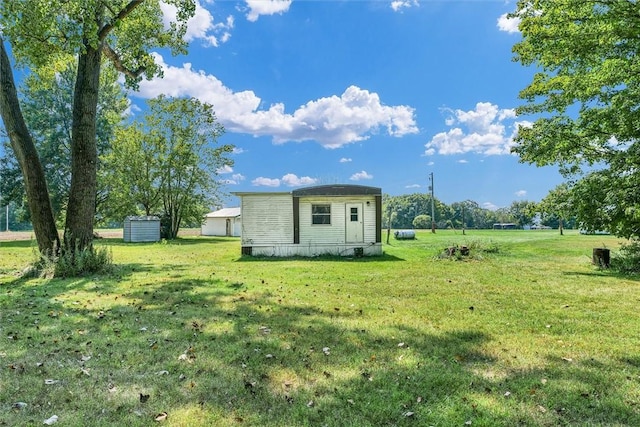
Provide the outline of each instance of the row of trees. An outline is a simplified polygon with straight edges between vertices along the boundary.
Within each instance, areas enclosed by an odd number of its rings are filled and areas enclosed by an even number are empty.
[[[513,223],[520,227],[528,226],[533,224],[547,226],[553,228],[567,227],[572,228],[576,227],[576,217],[571,208],[564,204],[560,205],[553,200],[553,192],[540,203],[529,201],[514,201],[510,206],[493,210],[483,208],[476,201],[468,200],[447,205],[436,198],[434,202],[435,224],[437,228],[467,228],[490,229],[497,223]],[[389,225],[395,229],[427,229],[432,227],[431,208],[431,195],[417,193],[408,195],[396,196],[385,196],[383,204],[383,220],[385,227]]]
[[[160,2],[139,0],[26,0],[0,2],[0,112],[14,157],[20,169],[34,229],[40,252],[45,255],[56,255],[61,252],[73,254],[77,251],[92,250],[94,222],[98,197],[98,184],[99,146],[97,134],[101,74],[107,63],[124,76],[127,87],[135,87],[143,77],[149,78],[161,74],[161,69],[154,61],[151,49],[166,48],[174,54],[185,53],[187,45],[185,39],[188,21],[195,13],[195,0],[165,0],[164,4],[176,9],[176,20],[167,26],[164,22]],[[75,66],[71,110],[69,156],[66,160],[70,166],[69,189],[66,199],[63,242],[59,237],[55,219],[56,215],[49,192],[47,178],[41,161],[43,157],[34,140],[34,133],[25,119],[13,76],[14,65],[10,60],[5,43],[9,43],[17,66],[27,67],[31,75],[42,77],[41,82],[50,81],[70,64]]]
[[[210,196],[216,194],[215,170],[229,163],[229,146],[216,147],[216,140],[224,130],[217,123],[212,107],[192,99],[157,98],[149,103],[148,112],[139,121],[124,123],[125,113],[130,106],[118,78],[124,76],[125,88],[135,88],[140,80],[163,74],[152,56],[152,49],[165,48],[176,54],[185,53],[187,21],[195,14],[195,0],[164,0],[165,4],[176,9],[176,20],[167,26],[159,2],[139,0],[28,0],[17,2],[0,2],[0,111],[7,137],[5,155],[1,163],[0,191],[4,202],[12,202],[18,213],[26,205],[41,254],[52,255],[92,249],[93,230],[96,219],[105,221],[134,213],[161,214],[168,223],[169,237],[174,236],[182,222],[198,217],[213,201]],[[13,77],[14,67],[25,67],[28,71],[19,96]],[[11,63],[6,45],[10,44],[15,63]],[[64,238],[61,243],[57,229],[64,229]]]
[[[98,159],[96,205],[96,219],[104,225],[121,222],[125,215],[159,215],[163,220],[166,237],[174,238],[182,224],[198,224],[210,205],[219,203],[216,173],[223,166],[232,164],[229,156],[232,146],[215,144],[224,130],[217,120],[211,106],[194,99],[173,99],[162,96],[149,101],[147,111],[139,120],[125,122],[128,103],[113,68],[107,67],[102,76],[97,118],[97,139]],[[74,69],[70,64],[63,72],[54,74],[52,81],[44,81],[42,76],[31,75],[24,81],[21,98],[25,119],[31,130],[35,145],[41,155],[55,219],[59,227],[65,223],[71,180],[71,171],[69,162],[71,141],[71,108],[74,84]],[[5,155],[0,161],[0,192],[4,195],[3,206],[11,202],[14,215],[10,219],[14,229],[30,220],[23,178],[18,163],[5,140]]]

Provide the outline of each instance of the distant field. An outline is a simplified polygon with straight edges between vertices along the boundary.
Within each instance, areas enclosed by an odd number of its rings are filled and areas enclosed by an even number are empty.
[[[35,238],[33,231],[0,231],[0,241],[27,240],[34,240]],[[101,238],[123,238],[123,229],[97,229],[96,232]],[[200,229],[182,229],[179,233],[179,237],[196,236],[200,234]]]
[[[188,236],[168,243],[126,244],[119,238],[104,238],[96,244],[109,248],[117,268],[110,275],[69,279],[23,279],[17,274],[35,257],[32,242],[6,240],[0,235],[0,425],[39,425],[55,414],[61,426],[165,425],[181,426],[640,426],[640,341],[638,311],[640,284],[638,277],[619,276],[591,265],[592,248],[607,247],[615,254],[619,241],[611,236],[584,236],[572,231],[561,237],[555,230],[519,231],[439,231],[435,234],[419,230],[416,240],[390,240],[381,257],[353,258],[276,259],[240,257],[240,239]],[[468,257],[441,257],[446,248],[465,245],[471,249]]]

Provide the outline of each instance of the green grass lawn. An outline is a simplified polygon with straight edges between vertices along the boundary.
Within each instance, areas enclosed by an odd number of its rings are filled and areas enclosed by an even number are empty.
[[[17,275],[35,256],[31,242],[0,242],[0,426],[37,425],[56,414],[60,426],[166,425],[177,426],[587,426],[640,426],[640,283],[637,277],[623,277],[591,266],[592,248],[605,246],[616,252],[619,242],[612,236],[584,236],[572,231],[561,237],[556,231],[439,231],[435,234],[419,232],[416,240],[390,241],[381,257],[364,258],[272,259],[241,257],[239,239],[191,237],[164,244],[124,244],[121,239],[102,239],[96,244],[108,246],[118,269],[112,275],[74,279],[22,279]],[[461,260],[438,258],[444,247],[468,244],[472,255]]]

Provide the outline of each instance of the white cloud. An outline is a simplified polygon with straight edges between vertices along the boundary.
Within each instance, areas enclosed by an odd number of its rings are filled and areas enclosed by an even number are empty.
[[[246,151],[242,148],[238,147],[234,147],[232,150],[232,154],[241,154],[245,152]]]
[[[476,103],[475,109],[468,111],[446,109],[451,114],[445,121],[449,127],[456,126],[446,132],[437,133],[426,145],[425,155],[442,154],[442,155],[461,154],[472,152],[488,155],[500,155],[509,154],[511,148],[514,144],[513,140],[517,133],[518,124],[524,124],[528,122],[515,122],[515,109],[499,109],[497,105],[486,102]],[[508,128],[512,131],[507,135]]]
[[[458,162],[456,163],[465,164],[469,163],[468,160],[462,159],[461,159],[456,161]]]
[[[352,159],[350,158],[344,158],[344,157],[339,160],[340,163],[345,163],[352,162]]]
[[[391,3],[391,7],[394,11],[398,12],[403,10],[404,9],[409,8],[415,6],[419,6],[419,1],[417,0],[393,0]]]
[[[373,179],[373,176],[369,174],[365,171],[363,169],[363,171],[353,174],[350,178],[350,180],[354,181],[358,181],[366,179]]]
[[[257,179],[252,180],[252,185],[255,186],[280,187],[280,180],[278,179],[274,179],[262,177],[255,178]]]
[[[239,173],[231,174],[231,178],[227,178],[220,181],[224,184],[233,185],[237,185],[242,181],[246,179],[243,175]],[[233,168],[227,165],[226,165],[216,170],[216,172],[221,175],[227,175],[233,173]]]
[[[431,161],[427,163],[427,166],[432,166],[436,163],[432,161]]]
[[[417,184],[411,184],[413,185],[409,185],[405,186],[406,189],[421,188],[421,185]]]
[[[507,12],[498,18],[497,22],[497,26],[500,31],[503,31],[511,34],[519,32],[519,25],[522,20],[518,17],[509,18]]]
[[[196,8],[194,16],[189,19],[187,23],[187,31],[185,35],[185,41],[190,42],[194,40],[201,40],[207,45],[216,47],[229,40],[231,36],[230,31],[234,26],[234,19],[232,15],[226,18],[225,22],[214,24],[214,19],[212,15],[207,9],[201,6],[200,1],[196,1]],[[163,19],[165,27],[168,27],[170,22],[175,22],[177,18],[177,10],[176,6],[162,2],[160,2],[160,6],[163,13]]]
[[[251,182],[255,186],[279,187],[282,183],[283,184],[290,187],[294,187],[306,185],[311,185],[315,184],[319,180],[307,176],[303,177],[299,177],[294,174],[290,173],[285,175],[281,179],[275,178],[258,177]]]
[[[499,207],[496,205],[490,202],[484,202],[483,204],[482,202],[482,207],[489,210],[494,211],[498,209]]]
[[[297,186],[308,185],[312,185],[316,183],[317,179],[306,176],[304,177],[299,177],[294,174],[289,173],[282,177],[282,182],[286,185],[292,187]]]
[[[515,194],[516,196],[521,198],[526,196],[527,195],[527,191],[525,190],[518,190],[520,191],[516,191]]]
[[[228,165],[221,166],[223,167],[217,169],[216,172],[218,174],[228,174],[233,172],[233,168],[232,167]]]
[[[249,9],[249,13],[247,15],[247,19],[252,22],[258,21],[259,16],[266,15],[281,14],[288,11],[293,0],[246,0],[246,3]]]
[[[144,98],[153,98],[161,94],[174,97],[191,96],[213,105],[219,120],[228,132],[245,133],[257,136],[271,136],[273,142],[277,144],[288,142],[316,141],[326,148],[338,148],[344,145],[368,139],[371,135],[381,132],[397,137],[418,132],[414,115],[414,109],[408,106],[387,106],[382,103],[378,94],[353,86],[348,87],[342,95],[326,97],[307,102],[292,113],[286,113],[284,103],[272,104],[268,109],[259,109],[262,101],[252,90],[233,92],[214,76],[201,71],[193,70],[189,62],[178,68],[166,64],[161,55],[155,54],[156,62],[163,68],[164,78],[141,82],[138,95]]]

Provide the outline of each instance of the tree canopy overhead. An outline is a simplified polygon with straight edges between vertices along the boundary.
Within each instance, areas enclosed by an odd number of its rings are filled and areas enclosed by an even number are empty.
[[[579,210],[584,214],[579,220],[589,229],[606,228],[621,236],[637,238],[640,234],[640,223],[635,212],[640,205],[639,171],[640,159],[640,56],[640,14],[637,2],[618,0],[528,0],[519,2],[512,16],[520,19],[521,41],[514,46],[515,60],[526,66],[534,66],[537,70],[531,83],[521,91],[520,97],[527,102],[516,110],[519,115],[535,115],[539,116],[530,127],[520,127],[513,151],[519,155],[523,161],[540,165],[558,164],[565,176],[578,180],[584,197],[585,188],[596,190],[591,197],[574,199],[579,203],[591,204],[593,208]]]
[[[87,53],[90,48],[97,50],[112,62],[116,69],[124,74],[129,85],[135,85],[142,77],[151,78],[159,74],[161,70],[155,62],[150,49],[157,47],[168,47],[174,55],[186,53],[187,44],[184,40],[187,20],[195,13],[195,0],[162,0],[166,4],[177,8],[177,21],[165,26],[159,0],[15,0],[0,2],[0,20],[3,36],[10,42],[18,65],[29,67],[33,71],[57,71],[55,67],[64,67],[70,59]]]

